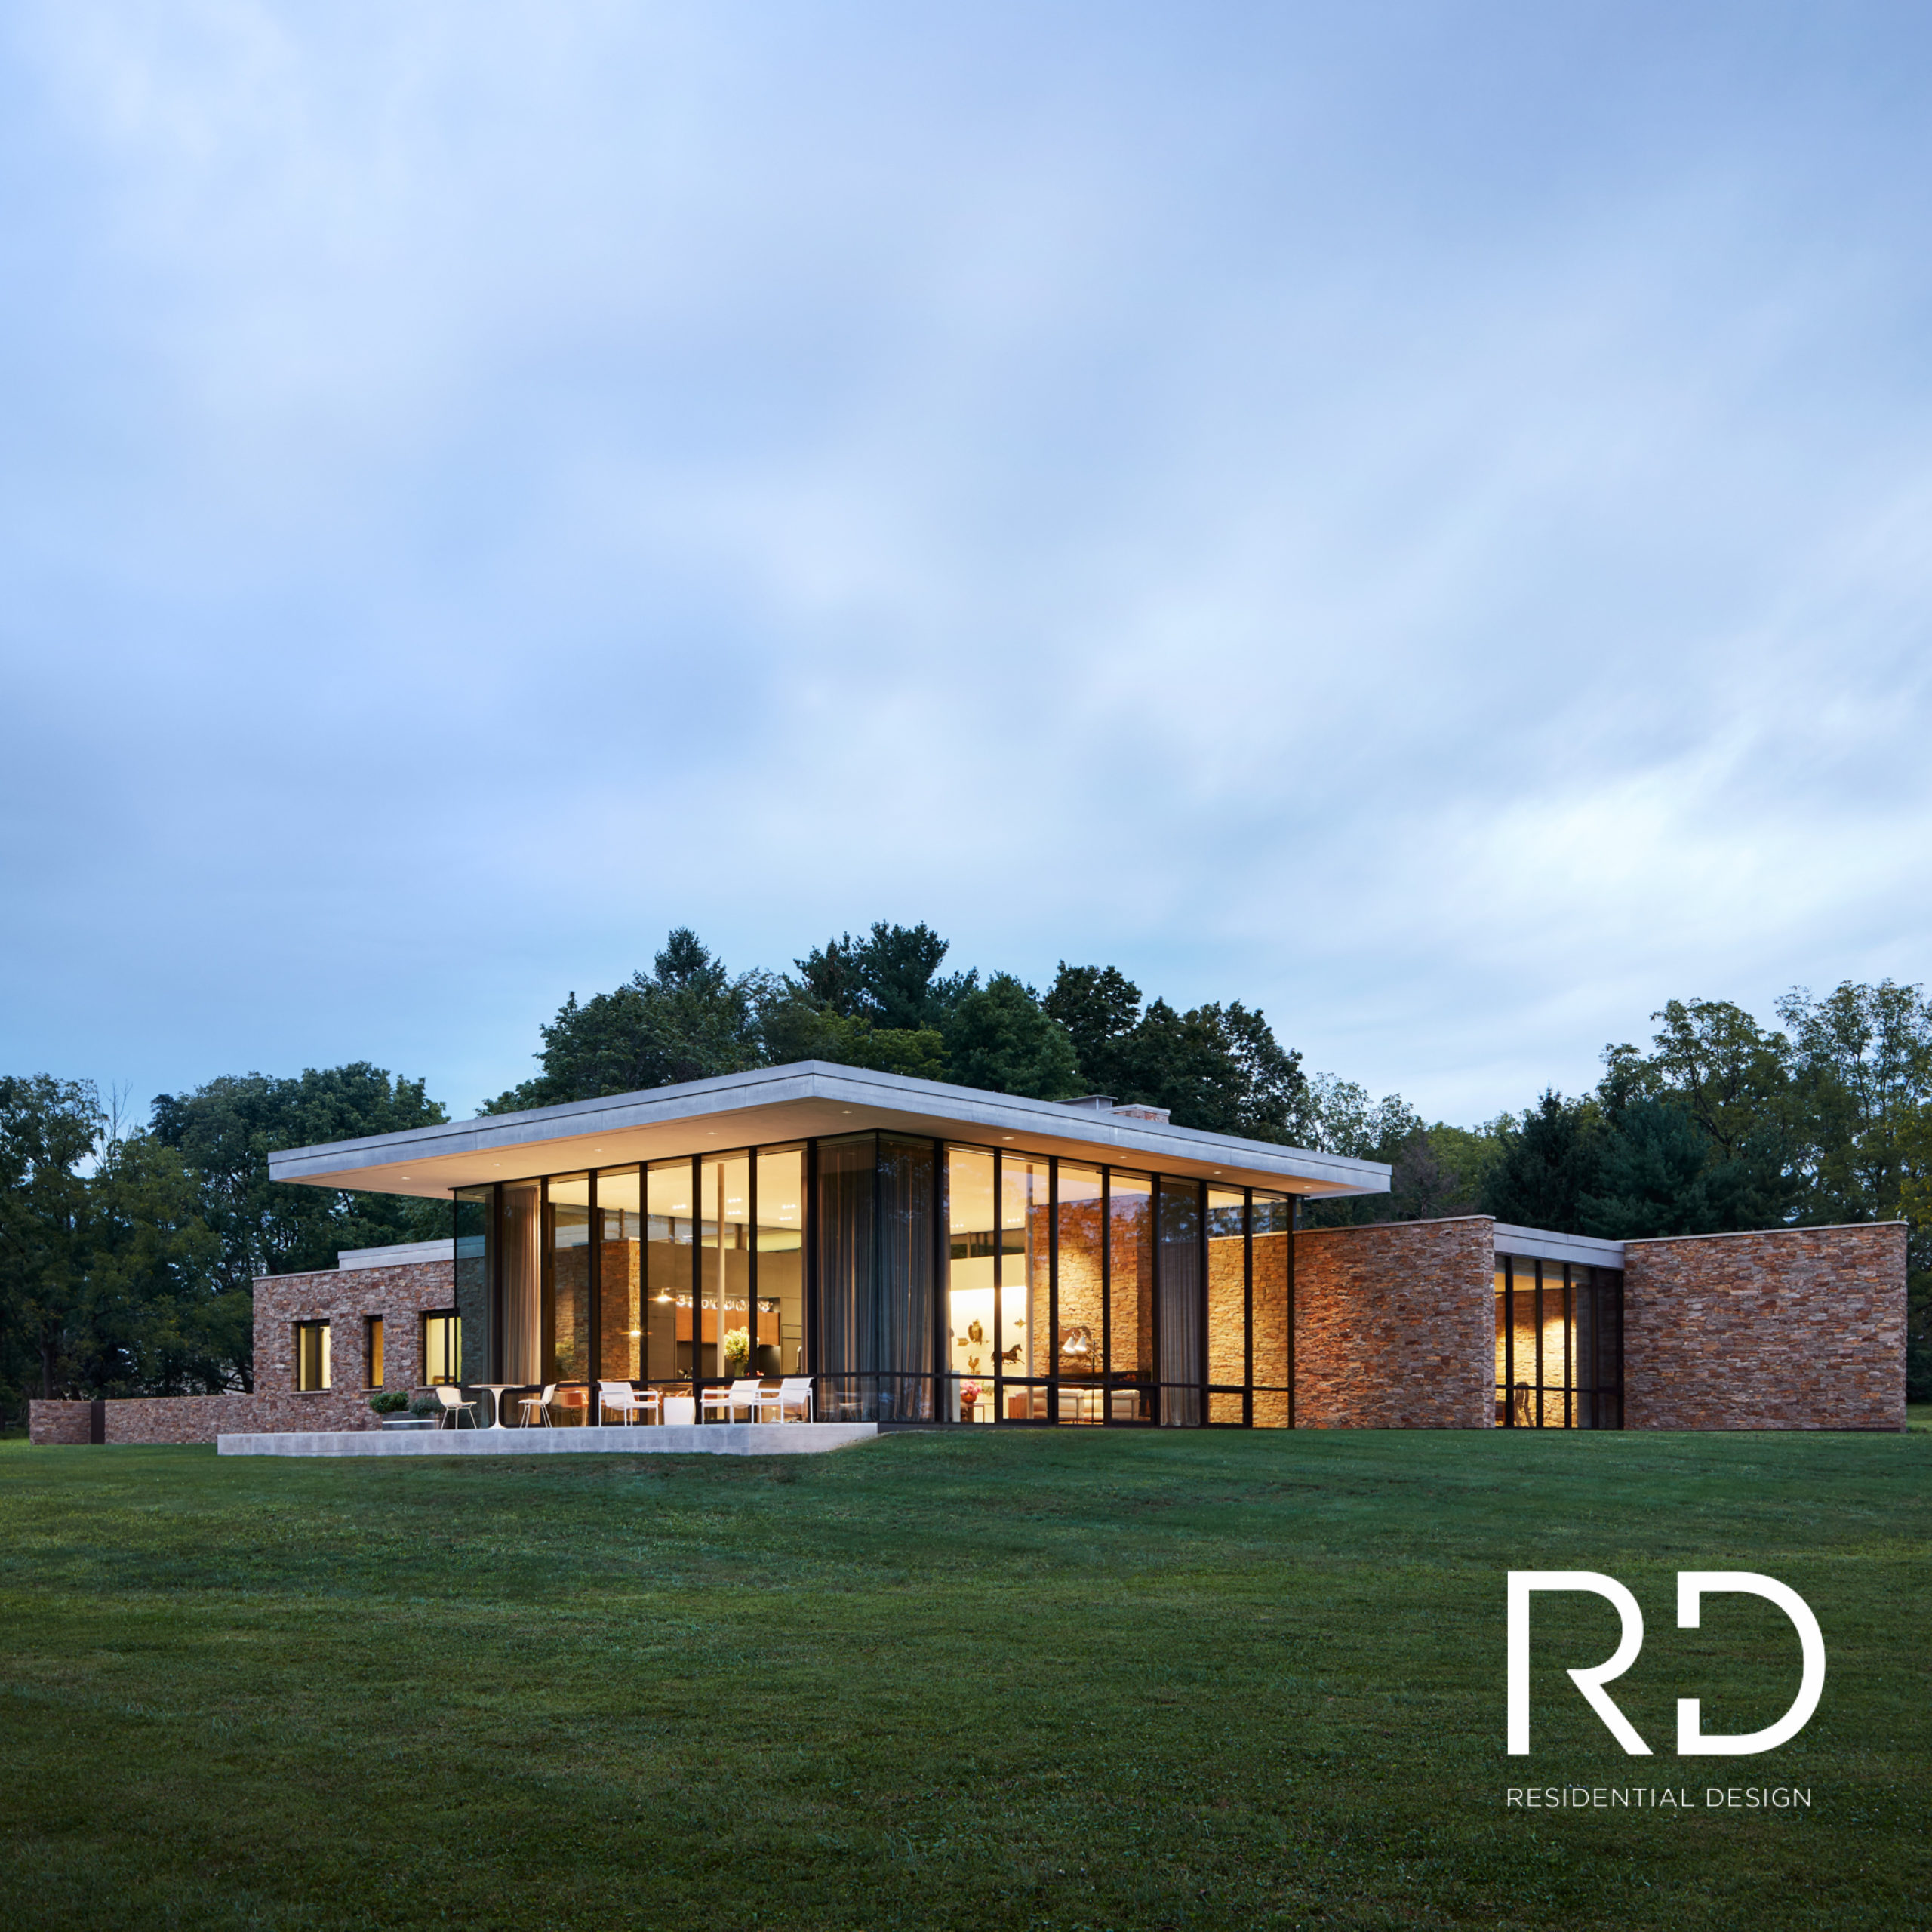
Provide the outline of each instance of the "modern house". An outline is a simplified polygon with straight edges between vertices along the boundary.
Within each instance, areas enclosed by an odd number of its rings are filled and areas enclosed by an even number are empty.
[[[1090,1098],[1049,1103],[811,1061],[632,1094],[271,1155],[278,1181],[451,1200],[452,1242],[343,1260],[341,1269],[257,1282],[257,1395],[206,1400],[253,1405],[253,1428],[368,1426],[364,1390],[449,1380],[513,1395],[551,1383],[580,1395],[558,1420],[589,1420],[598,1383],[624,1380],[670,1401],[741,1377],[809,1376],[820,1420],[903,1423],[1158,1427],[1903,1428],[1906,1230],[1898,1223],[1618,1243],[1501,1225],[1485,1217],[1323,1229],[1301,1226],[1303,1203],[1387,1192],[1385,1165],[1177,1127],[1159,1110]]]

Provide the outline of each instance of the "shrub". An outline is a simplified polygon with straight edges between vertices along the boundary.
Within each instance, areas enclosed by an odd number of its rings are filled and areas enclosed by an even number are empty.
[[[407,1403],[409,1413],[418,1417],[431,1417],[435,1414],[440,1405],[438,1399],[431,1391],[426,1389],[416,1393]]]
[[[369,1407],[379,1416],[399,1413],[410,1407],[410,1396],[406,1390],[384,1389],[373,1394],[369,1399]]]

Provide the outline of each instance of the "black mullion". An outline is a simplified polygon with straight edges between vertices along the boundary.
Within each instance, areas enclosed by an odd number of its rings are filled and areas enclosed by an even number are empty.
[[[993,1151],[992,1179],[993,1257],[992,1352],[995,1424],[998,1425],[1004,1420],[1004,1405],[1001,1324],[1003,1293],[1004,1227],[1003,1223],[1003,1152],[996,1147]]]
[[[1545,1343],[1544,1261],[1540,1258],[1535,1261],[1534,1308],[1536,1330],[1535,1353],[1535,1426],[1539,1430],[1545,1426],[1544,1389],[1545,1374]]]
[[[801,1220],[804,1248],[804,1372],[811,1377],[816,1392],[820,1356],[818,1220],[819,1142],[813,1137],[805,1143],[804,1175],[805,1183]],[[811,1414],[818,1420],[816,1398]]]
[[[1243,1189],[1244,1331],[1243,1426],[1251,1429],[1254,1425],[1253,1238],[1253,1189]],[[1287,1238],[1292,1248],[1292,1233]]]
[[[1163,1420],[1164,1388],[1161,1309],[1162,1271],[1161,1263],[1162,1243],[1161,1177],[1157,1172],[1150,1177],[1150,1318],[1152,1359],[1154,1371],[1153,1426],[1158,1427]]]
[[[1058,1297],[1058,1157],[1048,1158],[1049,1353],[1048,1364],[1048,1418],[1050,1423],[1058,1424],[1059,1301]]]
[[[703,1397],[705,1386],[703,1340],[702,1155],[694,1152],[691,1159],[691,1269],[692,1308],[692,1386],[694,1398],[697,1405],[694,1420],[701,1422],[703,1416]]]
[[[1515,1427],[1514,1300],[1515,1289],[1513,1257],[1503,1257],[1505,1318],[1504,1383],[1506,1426]]]
[[[934,1186],[932,1217],[933,1306],[933,1340],[930,1355],[934,1395],[931,1418],[936,1422],[943,1420],[949,1402],[946,1381],[949,1367],[946,1312],[950,1257],[949,1229],[949,1164],[944,1141],[937,1137],[932,1141]]]
[[[1102,1334],[1101,1374],[1100,1377],[1103,1426],[1112,1426],[1113,1417],[1112,1388],[1113,1364],[1111,1348],[1111,1246],[1112,1241],[1110,1168],[1104,1164],[1101,1168],[1100,1201],[1101,1220],[1100,1234],[1102,1291],[1101,1323]]]
[[[491,1317],[485,1353],[485,1382],[502,1381],[503,1346],[502,1220],[501,1212],[503,1186],[500,1181],[491,1184],[491,1195],[488,1207],[486,1297]]]
[[[597,1170],[586,1168],[589,1255],[587,1258],[588,1335],[589,1352],[586,1417],[587,1426],[598,1412],[594,1404],[601,1387],[600,1373],[603,1359],[601,1347],[601,1231],[597,1201]]]
[[[758,1287],[758,1150],[755,1146],[747,1150],[748,1174],[746,1205],[748,1301],[747,1315],[749,1347],[747,1368],[757,1378],[759,1323]],[[752,1420],[758,1420],[758,1411],[754,1407]],[[782,1370],[782,1326],[781,1323],[780,1362]]]
[[[1296,1331],[1297,1306],[1296,1297],[1297,1255],[1301,1200],[1298,1195],[1290,1195],[1286,1258],[1287,1315],[1287,1371],[1288,1427],[1291,1429],[1297,1426]]]
[[[1574,1309],[1574,1294],[1570,1263],[1564,1263],[1564,1427],[1574,1427],[1574,1371],[1573,1343]]]
[[[1208,1346],[1209,1251],[1208,1219],[1209,1194],[1208,1183],[1204,1179],[1197,1182],[1199,1204],[1198,1244],[1199,1262],[1196,1315],[1200,1352],[1198,1374],[1200,1411],[1198,1426],[1206,1427],[1211,1420],[1210,1374]]]

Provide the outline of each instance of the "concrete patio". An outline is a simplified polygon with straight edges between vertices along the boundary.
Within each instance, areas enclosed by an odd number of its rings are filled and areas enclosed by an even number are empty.
[[[601,1426],[554,1429],[325,1431],[223,1434],[217,1438],[218,1453],[223,1455],[337,1456],[477,1456],[609,1453],[637,1454],[704,1454],[758,1456],[824,1453],[874,1439],[879,1432],[875,1423],[771,1423],[648,1426]]]

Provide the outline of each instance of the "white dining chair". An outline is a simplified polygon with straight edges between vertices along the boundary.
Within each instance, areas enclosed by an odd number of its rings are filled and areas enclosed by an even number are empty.
[[[519,1421],[521,1426],[534,1426],[533,1411],[545,1426],[553,1426],[549,1409],[556,1394],[557,1384],[544,1384],[540,1395],[522,1397],[519,1403]]]
[[[776,1411],[778,1421],[787,1420],[787,1409],[799,1411],[804,1420],[811,1421],[813,1412],[813,1383],[809,1377],[783,1378],[776,1391],[761,1392],[758,1404],[758,1416],[761,1420],[768,1411]]]

